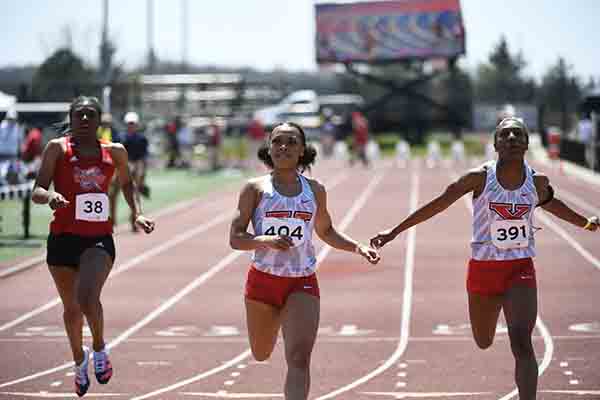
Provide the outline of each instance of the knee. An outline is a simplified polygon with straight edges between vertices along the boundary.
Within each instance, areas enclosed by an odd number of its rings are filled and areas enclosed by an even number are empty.
[[[94,312],[99,306],[99,299],[91,294],[81,294],[78,296],[78,300],[80,311],[87,315]]]
[[[529,330],[525,328],[521,329],[517,329],[510,333],[510,341],[511,349],[515,357],[518,358],[531,357],[534,353],[533,345],[531,339],[531,335]]]
[[[67,304],[69,305],[64,305],[63,316],[64,320],[68,322],[73,321],[75,321],[82,318],[82,313],[81,309],[78,304]]]
[[[261,362],[265,361],[270,357],[271,353],[272,352],[267,349],[258,349],[252,348],[252,354],[255,360],[259,362]]]
[[[306,369],[309,367],[311,355],[311,346],[307,344],[299,344],[294,346],[287,352],[286,357],[289,366],[297,368]]]
[[[475,342],[480,349],[484,350],[490,348],[493,343],[494,338],[493,337],[485,336],[474,336],[474,338]]]

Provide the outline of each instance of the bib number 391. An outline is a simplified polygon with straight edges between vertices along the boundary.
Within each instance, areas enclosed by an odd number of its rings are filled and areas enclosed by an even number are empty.
[[[293,218],[264,218],[263,223],[263,231],[265,235],[276,236],[289,236],[293,241],[295,247],[304,243],[305,237],[305,223],[301,220]]]
[[[492,243],[498,248],[503,249],[524,248],[528,246],[530,234],[529,229],[529,225],[526,220],[500,220],[492,223],[491,228]]]
[[[109,205],[108,196],[104,193],[89,193],[87,194],[80,194],[76,196],[76,207],[75,216],[76,220],[96,222],[103,222],[108,220],[109,216]]]

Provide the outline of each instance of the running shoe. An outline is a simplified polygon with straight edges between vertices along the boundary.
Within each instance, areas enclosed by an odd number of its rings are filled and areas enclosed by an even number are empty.
[[[86,347],[83,346],[84,358],[81,364],[74,366],[74,370],[75,376],[74,381],[76,394],[80,397],[84,396],[87,392],[90,385],[90,382],[88,376],[88,364],[89,354],[90,350]]]
[[[94,351],[93,355],[95,375],[97,380],[100,384],[105,384],[109,381],[112,376],[113,371],[111,362],[108,357],[108,349],[104,348],[104,349],[98,352]]]

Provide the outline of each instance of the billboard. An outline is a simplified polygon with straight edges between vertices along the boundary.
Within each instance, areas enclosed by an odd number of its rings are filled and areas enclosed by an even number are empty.
[[[410,59],[451,58],[465,53],[465,33],[461,16],[459,0],[390,0],[382,1],[344,3],[323,3],[315,5],[316,17],[316,57],[318,63],[339,62],[353,62],[382,63]]]

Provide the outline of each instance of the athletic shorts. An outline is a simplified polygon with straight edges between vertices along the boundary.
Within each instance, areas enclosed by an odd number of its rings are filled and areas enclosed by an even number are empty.
[[[303,277],[286,277],[274,275],[257,270],[254,266],[251,266],[248,273],[244,296],[248,299],[268,304],[280,308],[284,306],[291,293],[298,292],[304,292],[319,298],[320,294],[316,274]]]
[[[471,259],[468,266],[467,283],[467,292],[484,295],[502,295],[510,288],[517,285],[536,288],[536,275],[532,258],[522,258],[524,259],[506,260],[495,260],[483,261]]]
[[[78,268],[80,263],[80,258],[84,251],[89,248],[98,248],[106,251],[114,263],[116,254],[114,241],[112,235],[97,236],[89,237],[66,233],[62,234],[54,234],[50,233],[47,240],[47,256],[46,260],[48,265],[53,266],[68,266],[74,268]]]

